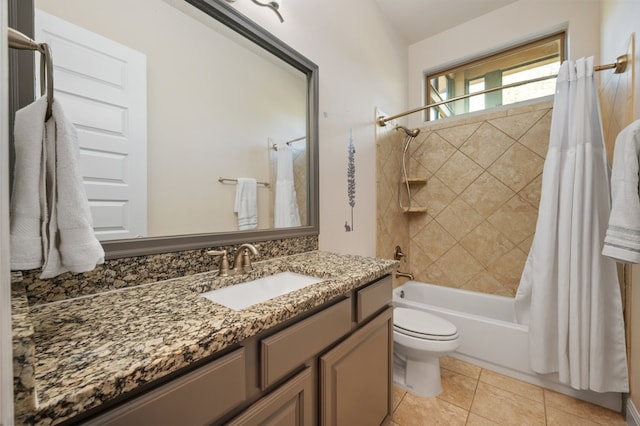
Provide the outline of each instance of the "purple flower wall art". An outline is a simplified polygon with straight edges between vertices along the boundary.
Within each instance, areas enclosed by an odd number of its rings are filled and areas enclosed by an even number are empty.
[[[351,208],[351,224],[349,225],[348,221],[345,221],[345,232],[350,232],[354,230],[353,215],[353,210],[356,204],[355,199],[356,192],[355,171],[355,148],[353,142],[352,128],[349,133],[348,158],[347,173],[347,187],[348,203]]]

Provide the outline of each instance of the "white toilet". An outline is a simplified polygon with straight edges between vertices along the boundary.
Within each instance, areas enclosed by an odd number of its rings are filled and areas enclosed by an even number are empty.
[[[396,307],[394,311],[394,383],[398,386],[420,396],[435,396],[442,392],[439,361],[440,357],[456,350],[460,343],[458,333],[455,325],[448,321],[435,315],[415,309]]]

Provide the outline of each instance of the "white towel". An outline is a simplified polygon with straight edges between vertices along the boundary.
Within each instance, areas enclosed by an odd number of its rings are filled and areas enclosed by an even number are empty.
[[[89,207],[79,168],[79,146],[76,132],[71,122],[66,118],[59,102],[54,102],[52,106],[52,116],[43,127],[45,113],[40,111],[40,104],[44,103],[46,110],[46,99],[42,98],[36,101],[38,116],[33,115],[26,119],[26,113],[19,121],[16,117],[16,164],[12,202],[12,210],[17,214],[11,216],[11,243],[12,269],[30,269],[43,266],[41,279],[51,278],[68,271],[75,273],[87,272],[104,262],[104,251],[94,234]],[[39,246],[39,254],[32,253],[33,257],[31,262],[20,261],[25,252],[25,227],[20,225],[24,217],[34,217],[35,215],[17,208],[28,204],[31,210],[36,210],[32,202],[34,194],[38,194]],[[24,144],[35,145],[30,139],[24,140],[20,135],[32,135],[43,128],[40,144],[41,148],[39,154],[35,149],[24,153],[31,157],[18,160],[18,147]],[[34,184],[36,172],[38,177],[38,185]],[[32,165],[39,162],[37,172]],[[29,166],[20,170],[20,163]],[[34,232],[29,229],[29,237]],[[34,250],[33,246],[29,244],[29,249]],[[30,126],[37,130],[29,130]]]
[[[622,130],[617,137],[615,142],[612,174],[611,179],[612,207],[603,247],[602,254],[623,262],[640,263],[640,198],[639,189],[640,123],[639,119]]]
[[[295,188],[293,168],[293,158],[291,150],[289,147],[278,148],[277,157],[277,169],[275,195],[274,225],[279,228],[286,227],[300,226],[300,220]]]
[[[238,178],[237,180],[236,195],[234,208],[234,212],[237,213],[238,225],[238,230],[247,230],[256,228],[258,219],[257,210],[257,183],[256,179],[250,178]]]
[[[44,120],[47,104],[47,97],[41,97],[35,102],[17,111],[15,117],[14,135],[15,139],[15,159],[10,214],[10,261],[12,270],[26,270],[38,268],[43,265],[43,252],[41,230],[43,211],[41,196],[44,197],[44,189],[45,165],[43,149],[44,135]]]

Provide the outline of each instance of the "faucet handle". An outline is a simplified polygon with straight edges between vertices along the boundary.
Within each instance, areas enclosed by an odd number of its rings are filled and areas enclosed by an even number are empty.
[[[242,263],[243,267],[243,271],[246,273],[253,271],[253,267],[251,263],[251,258],[249,253],[249,249],[244,248],[246,249],[243,249],[243,261]]]
[[[220,251],[216,250],[210,250],[205,253],[214,256],[220,256],[219,271],[219,276],[224,277],[229,275],[229,262],[227,252],[225,249]]]

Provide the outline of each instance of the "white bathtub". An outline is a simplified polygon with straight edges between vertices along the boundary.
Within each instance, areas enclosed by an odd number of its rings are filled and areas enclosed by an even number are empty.
[[[514,299],[510,298],[440,286],[413,281],[409,281],[393,290],[393,306],[407,307],[426,311],[446,319],[453,323],[457,328],[460,336],[460,346],[452,356],[524,381],[550,389],[615,410],[620,411],[623,399],[619,393],[599,393],[588,391],[578,391],[557,381],[556,375],[540,375],[529,369],[528,341],[528,327],[514,322]]]

